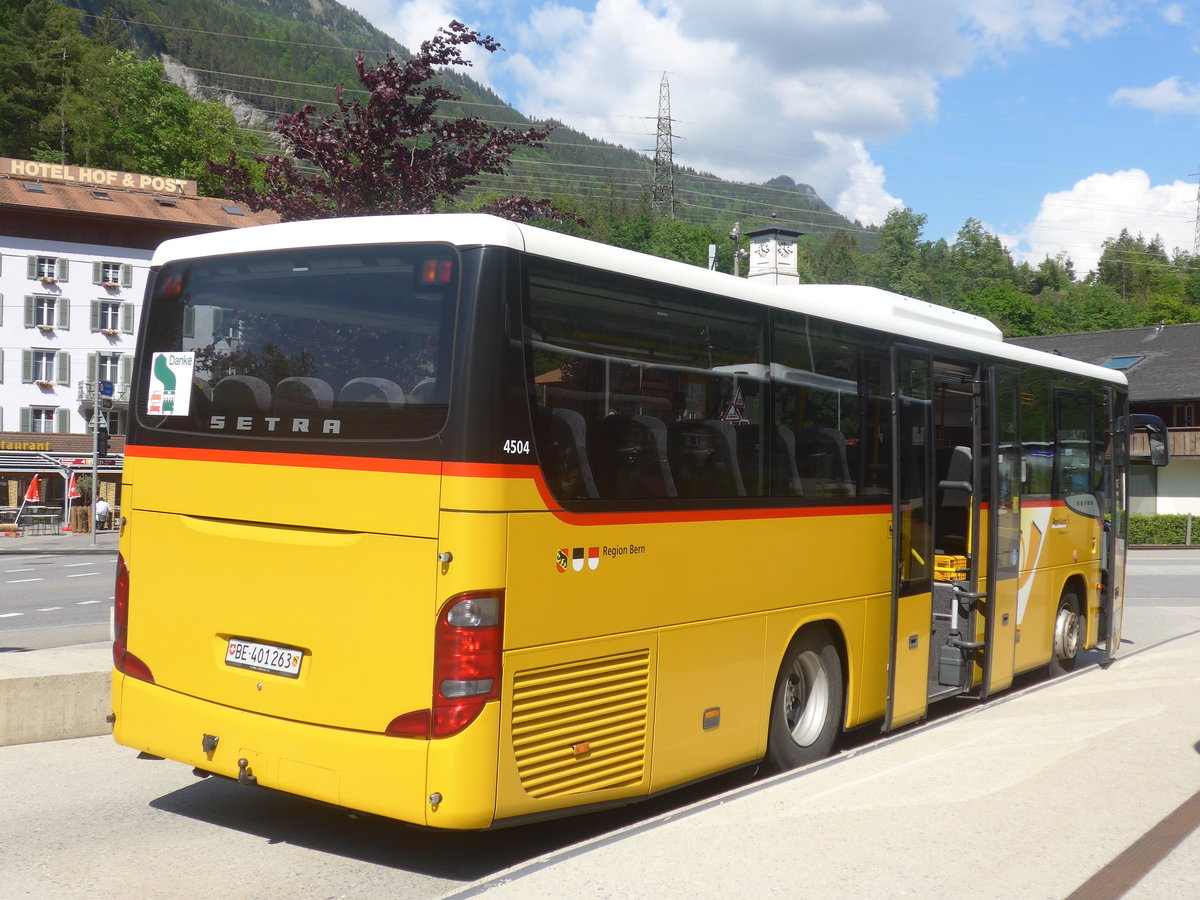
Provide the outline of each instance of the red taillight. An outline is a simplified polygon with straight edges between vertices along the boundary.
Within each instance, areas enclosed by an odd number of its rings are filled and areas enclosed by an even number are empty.
[[[122,673],[147,682],[154,683],[154,677],[146,664],[127,650],[129,604],[129,572],[122,555],[118,552],[114,604],[114,631],[113,654],[114,668]]]
[[[499,697],[501,680],[503,591],[460,593],[446,602],[438,616],[435,632],[432,707],[397,716],[388,726],[386,732],[391,735],[423,738],[442,738],[458,734],[474,721],[486,703]]]

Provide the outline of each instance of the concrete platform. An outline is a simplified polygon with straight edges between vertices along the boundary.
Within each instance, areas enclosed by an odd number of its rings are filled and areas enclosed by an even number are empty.
[[[8,652],[0,654],[0,746],[23,743],[81,737],[110,733],[111,727],[105,719],[111,711],[110,693],[112,658],[111,644],[98,643],[24,652]]]
[[[976,898],[1188,898],[1198,896],[1200,801],[1200,636],[1199,631],[1125,656],[1106,669],[1088,668],[844,754],[529,862],[447,895],[491,900],[578,897],[661,898],[665,897]]]

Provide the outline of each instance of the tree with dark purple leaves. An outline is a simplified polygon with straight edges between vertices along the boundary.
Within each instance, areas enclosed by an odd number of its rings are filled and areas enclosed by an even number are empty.
[[[471,66],[460,49],[473,44],[494,53],[500,43],[453,20],[404,64],[389,55],[384,63],[368,70],[361,51],[354,62],[359,80],[369,93],[366,103],[345,97],[342,85],[337,90],[337,111],[325,116],[310,105],[293,114],[282,114],[275,129],[289,155],[255,156],[265,169],[261,187],[254,183],[246,166],[231,153],[226,163],[208,162],[212,170],[226,179],[226,195],[256,211],[273,210],[285,221],[364,215],[432,212],[478,183],[482,174],[503,174],[514,152],[521,147],[541,148],[554,125],[520,130],[493,127],[474,116],[450,118],[438,114],[446,106],[462,98],[434,80],[441,66]],[[538,218],[579,220],[547,201],[508,196],[480,210],[520,221]],[[295,160],[317,169],[311,173],[301,171]]]

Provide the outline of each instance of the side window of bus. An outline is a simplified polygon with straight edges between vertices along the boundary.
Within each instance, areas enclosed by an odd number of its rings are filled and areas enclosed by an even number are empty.
[[[1036,370],[1028,370],[1022,374],[1020,392],[1020,421],[1023,469],[1022,496],[1034,499],[1049,500],[1052,495],[1055,456],[1054,415],[1050,374]]]
[[[1090,492],[1094,486],[1092,425],[1094,420],[1092,413],[1092,395],[1084,392],[1057,390],[1055,394],[1056,438],[1055,473],[1055,482],[1059,498],[1074,494]]]
[[[537,448],[544,477],[557,499],[624,501],[737,498],[758,495],[763,489],[761,479],[748,476],[753,449],[761,444],[765,367],[761,361],[765,317],[721,299],[605,273],[574,269],[548,261],[530,261],[526,331],[529,345]]]
[[[806,498],[831,498],[890,493],[890,454],[885,443],[890,417],[881,413],[888,411],[884,361],[878,352],[862,346],[836,326],[797,314],[781,313],[776,316],[773,347],[774,435],[777,451],[772,457],[771,493],[775,496],[802,496]]]

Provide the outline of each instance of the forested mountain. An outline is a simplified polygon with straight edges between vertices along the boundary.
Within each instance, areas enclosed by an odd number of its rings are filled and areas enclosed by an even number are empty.
[[[203,192],[218,196],[227,186],[209,170],[205,159],[226,160],[232,151],[245,158],[270,146],[273,117],[308,102],[327,111],[337,84],[360,91],[352,60],[361,48],[371,65],[390,53],[404,60],[411,55],[356,14],[329,0],[80,0],[0,0],[0,155],[194,178]],[[707,265],[709,245],[719,247],[718,268],[732,270],[730,231],[739,221],[743,231],[774,222],[803,231],[798,254],[802,281],[869,284],[989,317],[1010,337],[1200,321],[1200,258],[1185,251],[1168,252],[1158,237],[1124,231],[1106,241],[1095,271],[1078,273],[1065,252],[1036,263],[1015,261],[998,238],[969,217],[953,240],[924,238],[925,216],[910,209],[894,210],[880,228],[864,228],[837,215],[808,187],[781,176],[763,185],[735,184],[686,169],[675,169],[676,217],[655,216],[650,205],[652,163],[647,155],[559,127],[541,150],[523,150],[507,170],[449,208],[477,208],[497,194],[546,197],[585,220],[556,226],[593,239],[699,265]],[[523,128],[532,123],[490,91],[454,71],[441,77],[463,100],[445,111]]]
[[[348,91],[358,88],[353,66],[354,53],[366,50],[368,63],[381,60],[386,52],[407,59],[409,51],[372,26],[361,15],[329,0],[73,0],[66,2],[86,13],[85,27],[96,28],[107,13],[143,53],[161,54],[187,68],[195,86],[204,86],[205,94],[243,105],[245,123],[265,133],[274,114],[294,110],[305,103],[332,103],[336,86],[344,82]],[[653,178],[653,161],[638,150],[619,147],[560,125],[542,151],[522,151],[510,172],[484,185],[504,193],[570,197],[585,205],[599,203],[634,211],[646,203]],[[678,217],[699,224],[722,224],[727,220],[742,220],[744,228],[767,223],[774,213],[780,222],[810,233],[852,228],[870,241],[870,231],[839,216],[809,188],[784,177],[764,186],[734,183],[683,167],[674,171]],[[462,96],[461,111],[501,125],[527,126],[532,122],[484,87],[458,72],[445,75],[451,89]],[[264,111],[266,118],[252,118],[248,108]],[[167,64],[173,78],[179,72]]]

